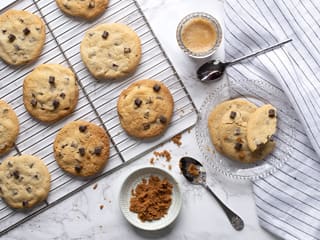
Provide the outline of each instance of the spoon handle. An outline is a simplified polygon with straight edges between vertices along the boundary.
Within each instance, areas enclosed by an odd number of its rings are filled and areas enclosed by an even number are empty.
[[[230,65],[234,64],[245,59],[255,56],[259,55],[259,54],[267,52],[276,48],[282,45],[292,41],[292,39],[287,39],[287,40],[280,42],[276,44],[260,50],[258,50],[254,52],[249,54],[233,60],[228,63]]]
[[[235,213],[224,204],[216,195],[209,187],[208,185],[205,185],[205,187],[213,196],[217,201],[219,204],[223,209],[229,220],[231,224],[235,230],[240,231],[244,228],[244,223],[242,219]]]

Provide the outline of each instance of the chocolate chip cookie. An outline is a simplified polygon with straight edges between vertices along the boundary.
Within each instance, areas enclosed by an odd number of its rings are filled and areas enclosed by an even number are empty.
[[[19,132],[19,122],[17,117],[14,111],[10,106],[9,104],[2,100],[0,100],[0,154],[6,153],[7,152],[13,147]]]
[[[109,79],[117,79],[125,77],[129,75],[135,71],[141,59],[141,43],[138,36],[129,26],[118,23],[108,23],[95,26],[87,31],[81,43],[80,50],[82,60],[90,72],[95,78],[100,80]]]
[[[96,18],[98,16],[104,12],[107,6],[109,1],[107,0],[56,0],[56,2],[59,8],[65,13],[71,16],[83,18],[89,20]]]
[[[247,111],[251,112],[255,111],[256,107],[255,105],[249,102],[242,99],[235,99],[231,100],[225,101],[219,104],[210,112],[208,120],[208,127],[211,140],[215,148],[218,152],[222,152],[222,149],[220,140],[219,129],[222,117],[224,116],[226,112],[230,110],[232,108],[238,108],[238,110],[244,109]],[[238,113],[238,116],[234,116],[238,119],[241,116]]]
[[[253,113],[251,115],[248,121],[247,132],[247,137],[248,145],[251,151],[255,151],[261,146],[265,145],[271,138],[275,134],[276,130],[277,122],[277,113],[276,108],[269,104],[267,104],[260,107]]]
[[[42,64],[35,68],[25,79],[23,85],[23,98],[24,104],[28,112],[36,119],[46,122],[53,122],[58,120],[73,112],[77,104],[79,92],[75,74],[70,69],[58,64]]]
[[[10,207],[20,209],[27,208],[31,208],[37,204],[41,202],[47,198],[50,188],[50,175],[48,170],[46,166],[42,160],[37,157],[30,155],[23,155],[17,156],[9,157],[3,161],[0,167],[0,195],[4,200]]]
[[[65,171],[73,175],[85,177],[93,175],[101,171],[107,162],[109,157],[109,139],[105,131],[100,127],[92,123],[81,120],[75,121],[66,124],[58,133],[54,142],[54,156],[59,166]]]
[[[0,58],[7,63],[13,65],[20,65],[32,62],[38,58],[41,52],[44,45],[46,36],[45,31],[45,26],[42,20],[37,16],[33,14],[26,11],[18,10],[8,10],[8,11],[0,15]]]
[[[221,147],[223,154],[232,159],[247,163],[251,163],[255,162],[264,158],[274,150],[275,144],[273,141],[268,142],[267,144],[253,152],[249,148],[247,138],[247,125],[250,118],[252,112],[256,111],[256,107],[251,103],[247,102],[242,104],[234,105],[224,114],[220,122],[219,129],[218,131],[220,140]]]
[[[163,133],[170,123],[173,112],[174,104],[173,98],[168,88],[164,84],[159,81],[148,79],[150,80],[140,80],[132,84],[120,94],[117,105],[117,109],[122,128],[130,135],[139,138],[147,138],[154,137]]]

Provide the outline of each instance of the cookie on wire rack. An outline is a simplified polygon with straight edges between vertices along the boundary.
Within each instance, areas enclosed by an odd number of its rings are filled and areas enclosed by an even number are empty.
[[[13,147],[19,133],[19,121],[16,114],[9,104],[4,101],[0,99],[0,154],[6,153],[7,152]]]
[[[20,156],[15,156],[9,157],[4,160],[0,166],[0,195],[3,199],[10,207],[18,209],[24,209],[31,208],[43,201],[47,198],[50,188],[50,174],[47,167],[41,159],[35,156],[29,155],[22,155]]]
[[[95,26],[87,31],[81,43],[80,48],[81,57],[85,65],[94,77],[99,80],[107,80],[120,79],[131,75],[137,68],[141,59],[141,42],[137,33],[128,26],[120,23],[106,23]]]
[[[32,71],[25,79],[23,83],[23,97],[24,105],[31,116],[41,121],[48,122],[54,122],[59,120],[73,112],[77,104],[79,92],[76,77],[72,70],[59,64],[41,64]]]
[[[11,65],[15,65],[15,66],[29,63],[35,61],[39,56],[42,50],[45,43],[46,36],[45,29],[45,25],[41,18],[27,11],[19,10],[9,10],[4,13],[0,15],[0,58],[5,62]]]
[[[96,124],[81,120],[78,120],[67,123],[58,133],[55,139],[53,147],[54,149],[54,156],[60,168],[72,175],[76,176],[85,177],[91,176],[96,174],[102,170],[106,164],[109,158],[110,146],[109,139],[104,129],[96,125]]]
[[[56,2],[59,8],[65,13],[71,16],[78,17],[88,20],[91,20],[97,17],[103,13],[107,7],[109,2],[109,0],[56,0]]]
[[[163,133],[169,125],[173,114],[174,105],[174,101],[170,91],[162,82],[150,79],[136,81],[126,89],[122,91],[119,97],[117,105],[117,110],[121,125],[126,132],[133,137],[142,138],[148,138],[155,137]]]

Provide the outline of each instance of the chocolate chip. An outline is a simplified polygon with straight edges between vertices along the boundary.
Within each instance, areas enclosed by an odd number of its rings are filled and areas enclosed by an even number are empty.
[[[64,94],[66,93],[61,93],[60,96],[63,100],[64,99],[66,95]]]
[[[2,30],[2,32],[4,35],[7,31],[8,30]]]
[[[143,129],[146,130],[150,129],[150,124],[148,123],[144,123],[143,125]]]
[[[238,142],[237,142],[234,147],[237,151],[240,151],[242,147],[242,143]]]
[[[35,163],[32,163],[28,166],[31,168],[33,168],[34,164]]]
[[[236,112],[232,111],[231,111],[229,116],[231,120],[232,119],[236,119],[235,118],[237,114]]]
[[[100,145],[99,147],[95,147],[94,152],[95,155],[100,155],[102,151],[102,147]]]
[[[80,127],[79,125],[79,131],[81,132],[85,132],[87,128],[87,126],[85,126],[81,125]]]
[[[34,107],[36,107],[37,103],[37,100],[33,98],[31,100],[31,105]]]
[[[240,128],[236,128],[234,132],[234,135],[237,136],[241,134],[241,132]]]
[[[136,98],[134,102],[137,107],[140,107],[142,103],[142,102],[143,101],[138,98]]]
[[[15,35],[11,34],[8,35],[9,42],[11,42],[15,41],[16,37]]]
[[[13,166],[11,162],[8,162],[8,167],[12,167]]]
[[[117,64],[113,63],[112,66],[114,68],[118,68],[119,66]]]
[[[16,170],[13,172],[13,176],[16,178],[14,179],[19,179],[20,175],[19,171],[17,170]]]
[[[159,92],[161,88],[160,85],[156,84],[153,86],[153,89],[155,92]]]
[[[24,23],[24,20],[20,18],[19,17],[19,21],[22,23]]]
[[[24,200],[23,202],[22,200],[22,205],[23,207],[27,207],[29,204],[30,203],[26,200]]]
[[[75,171],[79,173],[82,169],[83,167],[79,165],[76,165],[75,167]]]
[[[80,156],[84,156],[85,154],[85,148],[79,148],[79,152]]]
[[[39,178],[39,176],[37,174],[32,177],[38,180]]]
[[[49,76],[49,80],[48,80],[50,85],[54,85],[55,83],[55,77],[53,76]]]
[[[160,116],[160,121],[163,125],[164,124],[167,122],[167,118],[165,116],[161,115]]]
[[[95,2],[94,1],[90,1],[89,5],[87,6],[90,8],[94,8],[95,6]]]
[[[0,188],[0,194],[3,194],[3,191],[1,187]]]
[[[270,118],[274,118],[275,116],[275,110],[274,109],[270,109],[268,112],[268,115]]]
[[[32,189],[29,185],[26,189],[27,192],[30,193],[32,192]]]
[[[102,35],[103,40],[104,39],[107,39],[109,35],[110,34],[106,31],[104,31]]]
[[[131,52],[131,48],[124,48],[124,53],[126,54]]]
[[[27,28],[26,26],[26,29],[25,27],[23,31],[24,35],[26,35],[30,34],[30,32],[29,28]]]
[[[55,101],[54,99],[52,103],[55,110],[56,109],[59,107],[60,103],[59,101],[55,99]]]

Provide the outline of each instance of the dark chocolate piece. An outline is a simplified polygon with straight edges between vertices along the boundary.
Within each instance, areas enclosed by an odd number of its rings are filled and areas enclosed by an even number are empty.
[[[102,35],[103,40],[104,39],[107,39],[109,35],[110,34],[106,31],[104,31]]]
[[[55,77],[53,76],[49,76],[49,81],[48,79],[49,83],[49,84],[54,85],[55,83]]]
[[[159,118],[161,123],[164,124],[167,122],[167,118],[165,116],[161,115],[160,114],[160,118]]]
[[[60,103],[59,101],[55,99],[54,101],[53,99],[53,104],[52,102],[54,109],[57,109],[59,107]]]
[[[85,154],[85,148],[79,148],[79,152],[80,156],[84,156]]]
[[[161,88],[160,85],[156,84],[153,86],[153,89],[155,92],[159,92]]]
[[[236,112],[232,111],[230,113],[230,117],[229,115],[230,119],[235,119],[235,118],[237,114]]]
[[[100,155],[102,151],[102,147],[100,145],[99,147],[95,147],[94,152],[95,155]]]
[[[79,131],[81,132],[85,132],[87,128],[87,126],[85,126],[81,125],[80,127],[79,125]]]
[[[12,34],[9,34],[8,36],[9,42],[14,42],[16,38],[16,36]]]
[[[140,107],[142,103],[142,102],[143,101],[138,98],[136,98],[134,102],[137,107]]]
[[[126,54],[131,52],[131,48],[124,48],[124,53]]]
[[[25,27],[23,31],[24,35],[26,35],[30,34],[30,32],[29,28],[27,28],[26,26],[26,29]]]
[[[242,143],[238,142],[237,142],[234,147],[237,151],[240,151],[242,147]]]
[[[269,109],[268,114],[268,115],[270,118],[274,118],[275,116],[275,110],[273,109]]]

